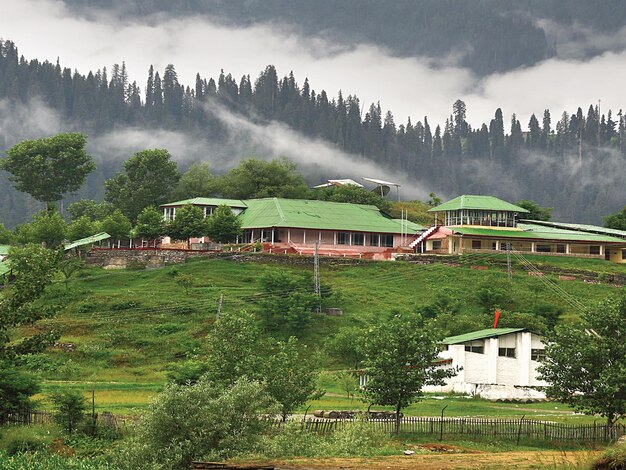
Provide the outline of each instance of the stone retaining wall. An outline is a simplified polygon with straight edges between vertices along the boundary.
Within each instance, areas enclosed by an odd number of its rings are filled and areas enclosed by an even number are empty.
[[[131,249],[93,249],[87,255],[86,261],[88,265],[100,266],[106,269],[123,269],[135,265],[150,268],[160,267],[171,264],[183,263],[192,258],[227,259],[237,262],[259,262],[308,266],[312,265],[312,257],[308,256],[244,252],[226,252],[179,250]],[[356,265],[373,262],[369,260],[348,258],[320,257],[320,263],[327,265]]]

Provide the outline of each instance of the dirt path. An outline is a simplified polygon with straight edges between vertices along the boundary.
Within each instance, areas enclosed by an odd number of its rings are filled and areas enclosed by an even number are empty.
[[[418,454],[407,456],[399,456],[364,458],[296,459],[289,461],[282,461],[264,462],[264,464],[275,465],[277,470],[353,469],[390,470],[443,470],[484,469],[536,469],[540,468],[553,469],[565,469],[591,460],[595,454],[590,451],[557,452],[553,451],[529,451],[521,452],[434,454]]]

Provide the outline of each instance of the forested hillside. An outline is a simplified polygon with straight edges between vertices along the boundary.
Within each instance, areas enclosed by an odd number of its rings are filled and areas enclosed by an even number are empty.
[[[0,44],[0,104],[9,110],[41,102],[56,113],[62,122],[61,128],[82,130],[91,138],[113,129],[132,128],[160,129],[184,132],[188,139],[203,143],[228,142],[230,130],[219,117],[225,110],[262,124],[274,121],[281,122],[306,136],[327,141],[345,152],[364,157],[382,167],[394,170],[412,180],[425,182],[429,190],[445,195],[464,193],[487,193],[513,200],[527,198],[555,208],[555,218],[583,222],[599,222],[601,215],[616,211],[626,202],[624,174],[626,151],[626,116],[609,110],[600,110],[598,104],[581,103],[578,110],[561,111],[537,110],[528,123],[521,123],[514,114],[510,122],[505,122],[502,110],[496,109],[492,120],[474,128],[466,121],[468,110],[461,100],[455,102],[445,123],[430,123],[427,117],[417,122],[396,123],[391,111],[384,113],[379,104],[365,105],[355,96],[345,96],[335,91],[314,90],[308,79],[298,83],[292,74],[281,78],[271,64],[256,77],[248,75],[238,78],[224,72],[216,79],[198,76],[194,85],[179,83],[174,65],[168,65],[164,71],[150,69],[145,86],[130,82],[124,65],[82,75],[60,65],[21,58],[13,42],[5,41]],[[2,176],[0,187],[0,217],[7,226],[22,221],[35,206],[28,207],[27,198],[16,193]],[[117,164],[104,160],[81,195],[98,198],[102,196],[102,180],[112,174]],[[10,126],[0,126],[0,147],[5,148],[16,143]],[[233,167],[237,159],[248,155],[231,155]],[[188,155],[176,155],[183,161]],[[249,153],[259,150],[251,146]]]

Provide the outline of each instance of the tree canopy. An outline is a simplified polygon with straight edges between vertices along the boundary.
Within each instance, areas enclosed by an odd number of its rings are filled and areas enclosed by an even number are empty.
[[[166,224],[165,234],[174,240],[187,241],[193,237],[201,237],[207,235],[207,223],[202,209],[196,206],[190,205],[176,208],[176,212],[175,219]]]
[[[113,204],[119,209],[132,221],[136,220],[137,216],[147,206],[158,206],[168,201],[180,178],[180,173],[176,164],[171,158],[170,153],[164,149],[153,149],[137,152],[124,163],[124,173],[120,173],[105,182],[105,200]]]
[[[219,243],[230,243],[235,242],[237,238],[241,233],[241,221],[233,212],[229,206],[222,205],[217,207],[207,221],[207,236],[213,241]]]
[[[528,200],[521,200],[516,202],[516,205],[525,209],[530,212],[525,214],[520,214],[520,217],[525,219],[543,221],[547,221],[551,220],[553,208],[549,207],[542,207],[532,201]]]
[[[575,410],[588,414],[596,414],[606,417],[609,425],[626,415],[626,326],[626,296],[617,296],[606,300],[584,311],[581,315],[580,321],[558,325],[547,337],[546,354],[547,358],[539,370],[541,379],[549,383],[546,392],[549,397],[572,406]]]
[[[604,226],[611,229],[622,230],[626,231],[626,207],[617,213],[608,215],[604,217]]]
[[[85,135],[78,133],[66,133],[46,138],[24,141],[7,150],[7,157],[0,161],[0,167],[11,174],[9,178],[15,185],[18,190],[28,193],[36,200],[45,202],[47,207],[50,202],[60,200],[65,193],[76,191],[83,185],[88,174],[95,170],[95,164],[85,150],[86,139]]]
[[[307,193],[308,188],[301,174],[296,171],[296,164],[286,159],[275,159],[269,162],[252,158],[243,161],[235,168],[231,170],[219,180],[219,192],[226,197],[241,199],[272,197],[295,198],[301,198]]]
[[[145,207],[137,218],[136,230],[135,231],[137,237],[144,238],[150,240],[158,239],[164,235],[165,231],[165,223],[161,211],[153,207]]]
[[[371,327],[365,339],[364,351],[365,355],[364,363],[367,380],[364,390],[366,399],[375,404],[393,406],[396,412],[396,433],[399,432],[401,410],[412,403],[420,400],[423,395],[422,389],[426,385],[442,385],[445,378],[457,375],[454,369],[438,367],[434,362],[439,353],[439,333],[417,314],[403,314],[395,313],[386,321],[382,321]]]

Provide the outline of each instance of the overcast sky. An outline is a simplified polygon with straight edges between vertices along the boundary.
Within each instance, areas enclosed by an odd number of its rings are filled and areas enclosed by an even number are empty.
[[[551,108],[554,123],[563,110],[573,112],[581,105],[585,111],[589,104],[601,102],[602,110],[611,108],[616,112],[625,104],[624,79],[626,72],[626,44],[624,30],[613,38],[586,32],[585,41],[603,44],[610,51],[586,62],[576,58],[577,43],[573,42],[562,49],[568,54],[525,69],[478,79],[469,70],[452,66],[441,69],[431,68],[426,60],[398,58],[379,48],[366,44],[347,46],[329,42],[321,37],[303,37],[287,25],[260,25],[245,28],[219,26],[206,18],[194,17],[184,19],[154,18],[142,23],[101,15],[88,19],[75,17],[59,0],[3,0],[0,21],[0,37],[13,40],[27,59],[35,58],[55,61],[59,57],[62,65],[76,69],[82,73],[125,61],[131,77],[143,88],[150,63],[161,71],[169,62],[175,65],[181,82],[192,86],[197,71],[204,77],[217,77],[221,68],[239,78],[246,73],[254,79],[267,64],[275,64],[281,77],[293,70],[300,85],[306,76],[316,91],[324,89],[333,97],[340,88],[344,94],[357,94],[365,104],[380,100],[384,109],[391,109],[398,125],[410,115],[414,122],[427,114],[431,123],[442,123],[450,113],[453,101],[461,97],[467,104],[469,121],[475,125],[489,120],[497,107],[501,107],[506,117],[515,112],[525,128],[532,113],[541,114],[545,108]],[[559,31],[562,37],[568,38],[567,31]]]

